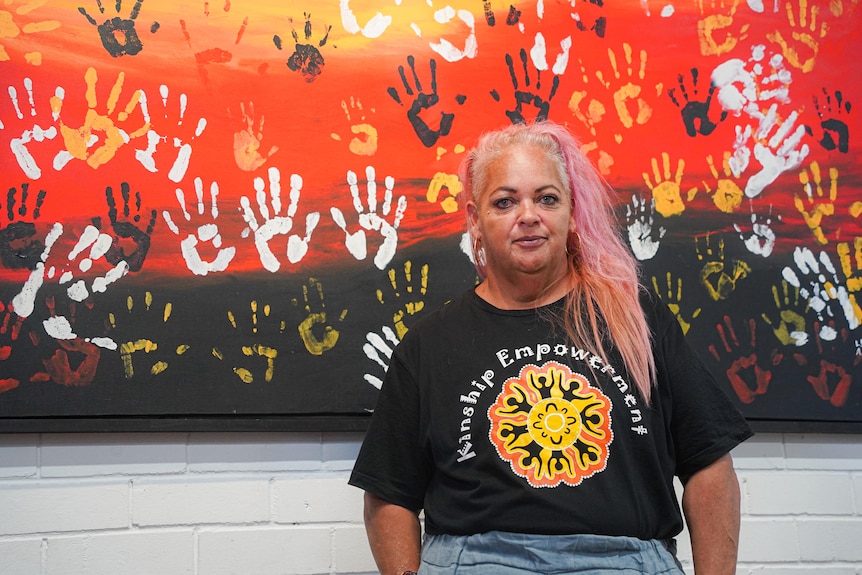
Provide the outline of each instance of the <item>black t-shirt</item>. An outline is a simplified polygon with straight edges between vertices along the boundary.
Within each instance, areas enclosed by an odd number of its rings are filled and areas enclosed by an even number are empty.
[[[686,478],[716,460],[753,433],[686,341],[673,315],[654,295],[646,294],[640,300],[653,336],[658,381],[649,406],[640,398],[615,349],[610,350],[607,364],[590,350],[574,348],[546,319],[548,310],[500,310],[470,292],[419,321],[395,350],[368,431],[349,482],[388,501],[413,510],[424,509],[427,533],[462,535],[493,531],[550,534],[587,533],[630,536],[646,539],[673,537],[680,532],[683,522],[673,486],[674,475]],[[548,307],[560,311],[562,301]]]

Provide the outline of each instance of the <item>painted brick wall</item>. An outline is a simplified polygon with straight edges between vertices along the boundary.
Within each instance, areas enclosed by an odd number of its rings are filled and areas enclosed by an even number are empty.
[[[361,434],[315,433],[231,434],[168,434],[0,435],[0,575],[118,575],[152,574],[225,575],[352,574],[375,573],[361,520],[361,492],[345,484],[361,439]],[[740,446],[733,454],[741,481],[743,513],[739,575],[792,575],[862,575],[862,436],[836,435],[763,434]],[[690,550],[684,534],[680,539],[680,557],[690,570]]]

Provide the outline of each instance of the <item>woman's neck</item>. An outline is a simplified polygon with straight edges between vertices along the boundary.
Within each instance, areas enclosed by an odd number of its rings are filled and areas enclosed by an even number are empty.
[[[545,278],[521,278],[516,282],[509,282],[493,276],[487,277],[476,289],[476,294],[492,305],[500,309],[531,309],[541,307],[557,301],[565,296],[573,287],[573,282],[568,275],[564,275],[549,283]]]

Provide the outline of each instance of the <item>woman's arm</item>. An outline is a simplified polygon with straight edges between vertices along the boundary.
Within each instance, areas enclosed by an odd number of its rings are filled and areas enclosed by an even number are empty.
[[[399,575],[408,570],[419,571],[421,542],[419,518],[417,514],[406,508],[388,502],[366,491],[364,498],[364,519],[368,538],[373,555],[381,575]]]
[[[733,467],[731,456],[728,454],[692,475],[684,486],[682,501],[690,535],[695,571],[696,575],[733,575],[736,569],[740,524],[740,493],[738,480]]]

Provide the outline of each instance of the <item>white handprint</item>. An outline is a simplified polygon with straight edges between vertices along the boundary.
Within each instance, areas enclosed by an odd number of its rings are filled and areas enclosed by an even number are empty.
[[[771,226],[772,207],[770,204],[769,213],[765,216],[759,216],[751,207],[751,232],[746,239],[741,226],[734,223],[734,227],[746,247],[751,253],[765,257],[768,257],[773,251],[776,239],[776,235]]]
[[[728,160],[728,166],[735,177],[739,178],[742,173],[746,170],[750,162],[751,152],[747,145],[753,131],[752,125],[746,125],[744,129],[739,125],[735,125],[735,141],[733,145],[733,154]]]
[[[759,195],[765,188],[776,180],[783,172],[798,167],[808,154],[809,148],[807,144],[799,145],[805,133],[805,125],[799,125],[794,131],[793,128],[798,118],[798,113],[793,111],[778,128],[768,141],[768,146],[762,143],[777,124],[777,105],[773,104],[755,132],[754,156],[760,163],[762,167],[760,171],[749,179],[745,188],[746,197],[753,198]]]
[[[64,316],[52,316],[42,322],[46,332],[49,336],[57,340],[74,340],[79,338],[84,341],[109,350],[116,351],[119,346],[114,340],[106,336],[88,337],[80,337],[74,330],[68,319]]]
[[[254,184],[259,214],[263,220],[263,224],[259,224],[251,207],[248,197],[242,196],[240,201],[244,219],[248,225],[248,230],[254,231],[254,239],[262,265],[270,272],[278,272],[281,264],[270,248],[269,243],[276,235],[287,235],[292,228],[302,185],[302,178],[296,174],[291,175],[290,203],[287,209],[287,215],[277,215],[282,211],[280,173],[277,168],[271,166],[268,170],[272,215],[268,206],[263,178],[255,177]],[[290,236],[287,242],[286,253],[290,263],[297,263],[306,255],[311,236],[319,221],[319,212],[311,212],[306,217],[306,234],[304,238],[295,234]]]
[[[368,358],[383,368],[384,375],[388,371],[389,363],[393,351],[400,341],[394,330],[387,326],[382,327],[383,337],[374,332],[368,332],[366,336],[367,342],[363,346],[363,351]],[[378,389],[382,387],[383,379],[373,374],[367,373],[363,376],[366,382]]]
[[[57,126],[51,125],[44,128],[35,123],[30,127],[25,127],[19,137],[13,137],[8,144],[19,166],[24,172],[26,176],[32,180],[38,180],[43,172],[27,146],[34,142],[38,143],[54,139],[58,134]],[[16,115],[19,121],[27,121],[21,109],[21,98],[15,86],[9,85],[8,94]],[[37,116],[37,112],[33,94],[33,84],[31,78],[24,78],[23,85],[27,95],[27,101],[29,108],[29,114],[31,118]],[[0,131],[6,128],[0,119]],[[59,96],[62,91],[61,87],[57,89],[56,95]],[[53,113],[53,120],[56,121],[57,115]]]
[[[90,250],[77,264],[78,270],[83,273],[90,272],[95,261],[104,258],[113,241],[111,236],[101,232],[94,225],[88,225],[84,230],[75,246],[66,258],[71,264],[86,251]],[[96,277],[92,282],[90,289],[94,292],[104,293],[109,285],[115,282],[127,274],[129,270],[129,265],[125,260],[121,260],[104,275]],[[72,300],[80,302],[85,300],[90,294],[84,279],[80,279],[67,287],[67,294]],[[74,280],[75,274],[73,270],[66,267],[62,272],[58,281],[59,285],[64,285]],[[53,279],[56,270],[51,266],[48,271],[48,277]]]
[[[383,241],[374,259],[375,266],[383,271],[394,256],[397,249],[397,231],[407,206],[407,199],[403,196],[398,197],[397,206],[391,224],[383,218],[390,215],[393,196],[394,178],[390,176],[385,177],[385,192],[382,207],[382,217],[377,212],[377,184],[375,180],[375,169],[369,165],[366,169],[368,213],[360,201],[357,175],[352,171],[347,171],[347,180],[358,217],[360,229],[353,233],[349,233],[343,214],[339,208],[333,206],[330,210],[332,218],[345,234],[345,244],[349,252],[358,260],[364,260],[367,255],[367,241],[365,231],[377,231],[383,236]]]
[[[13,299],[13,306],[18,316],[27,317],[32,313],[37,293],[44,283],[45,278],[54,279],[59,272],[58,284],[63,285],[68,284],[74,280],[76,272],[69,266],[86,251],[90,250],[77,263],[77,271],[85,274],[92,269],[94,262],[104,257],[112,242],[111,236],[100,232],[94,225],[87,225],[75,246],[67,256],[68,264],[64,264],[62,271],[58,272],[54,265],[49,265],[46,271],[45,263],[54,244],[64,231],[61,223],[55,223],[45,240],[45,247],[41,256],[41,262],[37,263],[21,290]],[[80,279],[67,287],[67,294],[72,300],[80,302],[88,298],[91,292],[104,293],[109,285],[117,281],[128,273],[130,265],[123,259],[104,274],[93,279],[88,290],[86,280]]]
[[[822,251],[818,259],[809,248],[796,247],[794,251],[794,261],[799,271],[803,274],[802,279],[789,265],[781,272],[785,280],[799,289],[799,293],[808,300],[810,308],[815,311],[821,323],[836,318],[833,302],[837,302],[846,320],[850,331],[859,327],[862,314],[854,295],[849,293],[846,286],[841,285],[836,269],[827,252]],[[824,323],[821,327],[819,335],[822,340],[833,341],[839,333],[832,326]],[[831,279],[826,276],[827,272],[831,274]],[[803,279],[807,282],[804,286]]]
[[[217,198],[219,191],[217,182],[212,182],[210,189],[211,208],[210,212],[213,222],[202,224],[197,227],[196,233],[189,233],[181,242],[181,252],[189,270],[198,275],[204,276],[211,272],[219,272],[224,271],[235,256],[236,250],[235,246],[222,247],[222,238],[217,225],[214,222],[219,217]],[[207,262],[202,259],[197,246],[199,242],[209,242],[219,251],[213,261]],[[203,196],[203,184],[200,177],[196,177],[194,181],[196,196],[197,215],[204,216],[205,206]],[[191,221],[191,216],[186,207],[185,197],[182,189],[176,188],[176,194],[177,200],[186,221]],[[165,209],[163,216],[170,230],[176,235],[180,236],[180,230],[171,217],[169,212]]]
[[[63,233],[63,226],[58,222],[56,222],[46,237],[44,244],[44,248],[40,257],[41,261],[37,263],[22,287],[21,291],[13,298],[12,305],[15,312],[18,316],[24,318],[29,316],[33,312],[35,305],[35,299],[38,291],[44,283],[45,273],[45,265],[53,245]]]
[[[712,83],[718,88],[717,98],[724,109],[738,115],[743,112],[759,120],[763,115],[760,109],[760,102],[767,102],[773,100],[784,103],[789,102],[789,86],[792,81],[792,73],[784,67],[783,56],[779,54],[773,54],[766,63],[771,67],[768,76],[764,70],[764,61],[766,57],[766,46],[761,44],[751,47],[752,55],[747,62],[740,59],[732,59],[718,65],[711,74]]]
[[[190,142],[185,142],[177,136],[171,137],[159,134],[154,128],[150,120],[150,116],[146,94],[142,90],[140,100],[140,104],[146,123],[152,127],[146,132],[147,142],[147,148],[136,150],[135,155],[138,161],[149,171],[154,173],[158,171],[154,156],[160,143],[171,141],[174,148],[179,150],[173,163],[168,173],[168,179],[177,184],[183,179],[188,168],[191,155],[193,150]],[[177,123],[177,129],[182,126],[188,103],[186,93],[181,93],[179,97],[179,105]],[[161,101],[164,109],[163,118],[168,119],[168,104],[169,90],[166,85],[160,85],[160,92]],[[192,140],[201,135],[206,128],[207,122],[205,118],[200,118],[197,123]]]
[[[660,246],[660,241],[664,236],[667,230],[663,227],[659,227],[657,235],[653,230],[655,206],[655,198],[650,201],[649,209],[647,209],[645,198],[632,195],[632,204],[626,207],[628,226],[627,224],[629,242],[636,258],[641,261],[653,258],[656,254]]]

